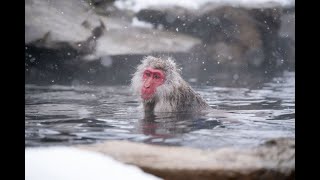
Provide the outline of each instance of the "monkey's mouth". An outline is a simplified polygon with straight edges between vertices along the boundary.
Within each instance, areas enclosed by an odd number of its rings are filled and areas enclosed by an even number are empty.
[[[152,94],[148,95],[146,94],[142,94],[141,97],[145,100],[151,99],[153,96]]]
[[[142,89],[141,94],[141,98],[143,98],[145,100],[151,99],[154,95],[154,91],[146,89]]]

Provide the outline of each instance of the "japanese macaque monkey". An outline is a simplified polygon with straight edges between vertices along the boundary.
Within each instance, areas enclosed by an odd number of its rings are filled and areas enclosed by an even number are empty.
[[[211,108],[199,94],[197,94],[185,80],[183,80],[179,72],[173,59],[169,58],[164,59],[151,56],[146,56],[141,62],[136,71],[133,75],[131,82],[131,87],[135,94],[140,96],[142,100],[143,106],[145,113],[168,112],[184,112],[191,113],[198,112],[211,109]]]

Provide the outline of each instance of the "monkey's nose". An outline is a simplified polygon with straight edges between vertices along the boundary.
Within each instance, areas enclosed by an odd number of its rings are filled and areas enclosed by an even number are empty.
[[[149,88],[150,86],[150,84],[145,83],[144,86],[145,88]]]
[[[145,88],[149,88],[151,85],[151,80],[147,79],[144,84],[144,86]]]

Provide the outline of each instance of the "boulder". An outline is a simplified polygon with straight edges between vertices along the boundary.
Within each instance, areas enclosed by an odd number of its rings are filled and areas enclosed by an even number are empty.
[[[179,6],[151,6],[141,10],[136,13],[137,18],[142,21],[146,21],[151,23],[156,27],[160,27],[170,31],[176,31],[194,36],[201,39],[202,43],[196,46],[191,53],[203,58],[206,61],[213,61],[222,64],[226,64],[231,67],[240,68],[256,68],[266,70],[269,72],[282,68],[287,68],[289,64],[292,70],[294,62],[294,54],[294,43],[283,38],[283,34],[289,34],[294,37],[294,7],[282,5],[275,2],[257,5],[243,4],[238,6],[225,3],[208,3],[199,7],[197,10]],[[291,21],[286,20],[291,17]]]
[[[155,52],[184,52],[189,50],[195,45],[201,43],[198,39],[187,35],[183,35],[173,32],[169,32],[161,31],[149,28],[138,27],[134,25],[132,19],[124,18],[119,16],[105,15],[101,15],[95,11],[98,2],[90,3],[85,1],[69,0],[46,1],[36,0],[27,0],[25,4],[25,45],[56,50],[69,51],[74,50],[82,59],[91,60],[96,60],[103,56],[110,55],[136,54],[143,53],[145,54]],[[122,12],[124,15],[129,13]],[[106,4],[101,2],[104,6]]]
[[[147,172],[165,179],[242,179],[250,180],[257,179],[295,179],[295,140],[291,138],[280,138],[270,140],[256,147],[250,148],[223,148],[215,150],[203,150],[184,147],[171,147],[152,145],[123,141],[108,141],[104,143],[89,145],[79,145],[78,148],[102,153],[112,157],[122,162],[138,166]]]

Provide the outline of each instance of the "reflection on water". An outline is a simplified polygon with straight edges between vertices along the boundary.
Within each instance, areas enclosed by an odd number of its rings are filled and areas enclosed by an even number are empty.
[[[197,116],[190,114],[186,113],[182,114],[176,113],[164,113],[156,116],[152,115],[145,117],[139,121],[138,126],[139,131],[146,135],[151,137],[145,141],[149,143],[156,142],[159,144],[168,144],[165,142],[176,142],[179,144],[176,138],[177,136],[200,129],[212,129],[222,124],[218,119],[209,119],[205,117]]]
[[[48,86],[25,85],[25,146],[70,145],[70,144],[91,143],[107,140],[126,140],[156,144],[185,146],[201,148],[215,148],[229,146],[247,146],[256,145],[269,138],[284,137],[295,137],[295,88],[293,72],[285,72],[282,77],[273,78],[272,82],[264,83],[260,89],[233,88],[204,86],[194,88],[210,103],[214,110],[206,115],[177,114],[169,113],[157,114],[157,116],[145,116],[139,107],[137,99],[133,97],[126,86],[110,86],[106,87],[88,86],[62,86],[56,85]]]

